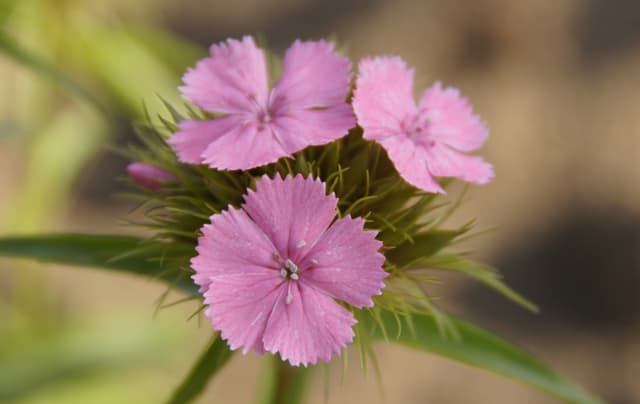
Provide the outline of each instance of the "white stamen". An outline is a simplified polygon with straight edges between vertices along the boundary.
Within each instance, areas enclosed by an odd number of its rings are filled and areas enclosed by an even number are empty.
[[[299,279],[299,275],[296,273],[292,273],[290,276],[291,279],[293,280],[297,280]]]
[[[313,257],[310,261],[314,264],[318,264],[318,260],[314,258]]]
[[[289,291],[288,295],[286,297],[286,304],[290,304],[292,301],[293,297],[290,291]]]
[[[286,269],[281,267],[280,272],[281,277],[286,278],[287,278],[288,273]]]
[[[274,260],[277,261],[281,261],[281,256],[278,254],[280,253],[274,252],[273,255]]]
[[[290,272],[294,273],[298,272],[298,267],[294,262],[289,259],[288,258],[285,262],[285,266]]]
[[[304,240],[300,240],[296,245],[297,248],[301,248],[305,246],[306,245],[306,241]]]

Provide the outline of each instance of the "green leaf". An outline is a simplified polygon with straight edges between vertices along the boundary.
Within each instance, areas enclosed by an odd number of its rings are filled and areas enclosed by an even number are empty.
[[[225,341],[218,337],[216,337],[194,366],[186,378],[174,393],[172,397],[167,403],[170,404],[185,404],[191,402],[201,394],[209,381],[226,363],[230,358],[232,354]]]
[[[453,318],[448,319],[456,329],[460,338],[447,338],[439,331],[436,321],[431,317],[424,315],[413,315],[403,328],[392,312],[383,311],[376,318],[363,311],[358,314],[361,325],[374,340],[386,339],[449,358],[476,367],[494,372],[537,387],[570,403],[589,404],[601,403],[578,386],[562,378],[530,354],[494,335],[465,321]],[[175,256],[187,257],[193,254],[193,246],[147,241],[136,237],[76,235],[50,235],[46,236],[0,238],[0,255],[28,258],[65,264],[97,267],[155,277],[171,284],[192,295],[197,294],[197,288],[187,276],[176,278],[176,271],[171,272],[171,266],[176,264]],[[167,259],[163,261],[153,260],[160,255],[166,254]],[[384,326],[384,333],[379,323]]]
[[[88,323],[78,324],[57,320],[58,327],[49,331],[40,333],[36,332],[30,327],[14,331],[8,325],[0,336],[0,403],[37,402],[33,397],[41,395],[46,398],[52,387],[67,383],[75,385],[88,378],[145,367],[161,358],[168,358],[175,354],[175,345],[183,334],[182,330],[176,329],[179,320],[167,326],[159,322],[150,325],[142,323],[135,317],[125,321],[120,317],[116,323],[99,316]],[[10,316],[2,318],[11,322]],[[61,402],[52,398],[49,402]]]
[[[491,371],[539,388],[569,403],[582,404],[595,404],[603,402],[590,395],[580,387],[558,375],[530,354],[487,331],[460,319],[449,316],[449,320],[457,330],[459,338],[448,338],[441,333],[433,317],[417,314],[408,319],[409,325],[401,327],[393,313],[384,310],[376,320],[369,314],[361,311],[360,320],[368,329],[373,340],[388,340],[446,357],[475,367]],[[387,332],[383,332],[377,321],[381,322]]]
[[[50,235],[24,236],[0,238],[0,256],[8,256],[69,265],[101,268],[137,274],[162,280],[192,295],[197,294],[197,287],[191,280],[187,271],[178,268],[188,268],[188,263],[186,259],[195,253],[191,245],[175,243],[166,243],[128,236],[72,234],[48,234]]]
[[[533,312],[538,312],[537,306],[515,291],[502,281],[502,275],[494,268],[488,265],[463,258],[459,255],[445,252],[441,252],[418,262],[428,268],[454,271],[465,274],[491,288],[526,309]]]
[[[0,52],[10,57],[19,63],[65,90],[87,101],[103,113],[107,111],[103,104],[87,90],[55,66],[37,55],[22,47],[4,32],[0,28]]]

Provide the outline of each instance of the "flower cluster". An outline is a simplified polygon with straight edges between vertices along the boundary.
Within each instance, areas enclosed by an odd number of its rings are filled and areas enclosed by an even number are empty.
[[[190,260],[190,273],[204,299],[205,314],[233,350],[277,353],[294,366],[327,361],[353,340],[360,309],[371,310],[374,306],[408,311],[420,297],[421,288],[406,287],[403,293],[393,293],[394,284],[420,279],[408,270],[426,262],[469,228],[445,231],[438,228],[442,221],[429,216],[436,210],[433,199],[446,191],[441,177],[451,177],[478,184],[488,183],[494,176],[491,165],[468,153],[478,149],[487,138],[488,130],[456,88],[445,88],[438,82],[424,92],[418,104],[413,99],[413,73],[399,57],[363,58],[353,81],[351,61],[337,53],[331,43],[323,41],[297,41],[285,52],[281,75],[270,89],[267,57],[250,36],[239,40],[231,39],[211,47],[209,55],[186,72],[181,92],[197,109],[183,117],[173,110],[176,123],[165,123],[169,134],[145,143],[157,146],[157,153],[145,154],[140,163],[130,166],[130,176],[158,201],[150,211],[159,236],[193,245],[197,254]],[[409,302],[396,297],[410,294]]]

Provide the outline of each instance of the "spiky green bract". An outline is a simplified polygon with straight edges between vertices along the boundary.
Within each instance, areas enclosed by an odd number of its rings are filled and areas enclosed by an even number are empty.
[[[445,227],[448,218],[460,202],[440,195],[426,193],[411,186],[398,175],[383,149],[379,145],[363,140],[361,128],[355,128],[344,138],[324,146],[310,147],[298,153],[292,158],[284,158],[275,163],[247,171],[217,171],[208,167],[180,163],[166,141],[176,129],[176,123],[183,119],[202,119],[202,113],[186,106],[186,116],[165,101],[170,117],[158,117],[153,125],[151,117],[136,127],[142,146],[132,146],[125,154],[133,161],[139,161],[157,166],[175,175],[178,181],[164,186],[161,190],[150,190],[138,187],[136,192],[130,195],[141,202],[138,210],[144,213],[144,218],[134,223],[152,229],[155,238],[191,247],[193,256],[201,227],[208,222],[211,215],[233,206],[239,207],[248,188],[253,188],[257,179],[266,174],[271,177],[301,174],[321,179],[327,184],[327,191],[335,193],[338,198],[339,216],[360,216],[366,220],[365,229],[377,231],[386,257],[385,269],[389,274],[383,294],[374,299],[375,305],[370,311],[373,318],[378,318],[381,309],[401,316],[412,313],[432,314],[443,333],[456,337],[455,329],[436,307],[424,286],[434,278],[423,270],[441,269],[458,271],[477,279],[525,307],[533,309],[533,305],[506,286],[492,268],[474,263],[448,249],[472,228],[473,221],[456,228]],[[364,330],[356,327],[357,341],[366,341],[361,336]],[[359,344],[364,354],[368,348]]]

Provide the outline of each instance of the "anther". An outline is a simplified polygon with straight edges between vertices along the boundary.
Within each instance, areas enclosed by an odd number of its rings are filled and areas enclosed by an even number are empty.
[[[290,304],[292,302],[293,298],[292,294],[291,293],[290,291],[289,293],[286,297],[286,304]]]
[[[285,263],[285,267],[291,272],[294,273],[298,272],[298,267],[294,262],[289,259],[286,259]]]
[[[306,245],[306,241],[304,240],[300,240],[296,245],[297,248],[301,248],[305,246]]]
[[[281,277],[286,278],[287,278],[288,272],[285,268],[281,268],[280,271],[280,273]]]
[[[290,273],[290,278],[293,280],[297,280],[299,279],[299,275],[296,273],[292,273],[291,275]]]

